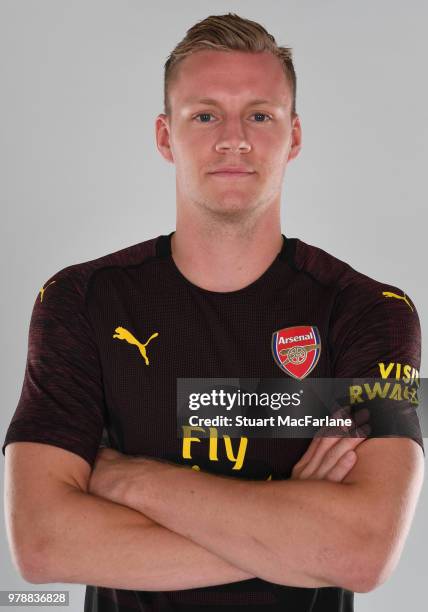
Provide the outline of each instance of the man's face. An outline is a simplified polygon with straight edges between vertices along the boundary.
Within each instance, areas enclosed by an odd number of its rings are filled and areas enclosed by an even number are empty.
[[[221,215],[234,215],[267,207],[274,202],[279,205],[282,182],[287,162],[299,153],[301,139],[299,117],[291,117],[291,90],[279,60],[269,52],[255,54],[237,51],[229,52],[201,50],[184,59],[178,69],[178,74],[170,89],[171,118],[160,114],[156,123],[158,147],[163,156],[176,165],[177,201],[178,206],[189,203]],[[241,174],[226,173],[216,173],[219,169],[232,166],[249,171]]]

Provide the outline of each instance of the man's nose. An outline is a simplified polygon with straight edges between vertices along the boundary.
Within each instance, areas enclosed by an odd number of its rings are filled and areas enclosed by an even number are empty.
[[[216,151],[234,150],[246,152],[251,149],[250,143],[240,120],[235,120],[231,121],[225,121],[223,128],[219,134],[218,140],[216,144]]]

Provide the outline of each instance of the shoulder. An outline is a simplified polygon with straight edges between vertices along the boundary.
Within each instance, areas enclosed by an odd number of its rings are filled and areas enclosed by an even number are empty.
[[[312,281],[327,287],[331,298],[329,318],[329,343],[332,356],[338,359],[345,351],[354,350],[368,355],[371,347],[386,355],[388,351],[395,355],[396,360],[401,354],[403,359],[410,359],[413,364],[420,364],[421,334],[419,319],[415,304],[405,289],[375,279],[355,269],[347,263],[319,248],[296,239],[293,258],[296,268],[310,277]]]
[[[345,314],[345,311],[349,311],[349,318],[354,319],[358,316],[367,315],[371,309],[382,311],[389,316],[396,316],[402,314],[408,317],[410,313],[414,313],[414,318],[418,316],[414,303],[405,290],[389,283],[375,279],[362,272],[356,270],[352,266],[320,248],[306,243],[301,240],[295,240],[293,260],[295,267],[318,283],[331,289],[335,295],[334,311],[333,315]]]
[[[49,308],[49,304],[58,304],[65,301],[71,304],[83,303],[90,283],[94,276],[101,271],[109,268],[133,266],[149,261],[156,255],[156,247],[157,237],[126,247],[114,252],[86,261],[67,266],[59,270],[44,281],[36,298],[35,305],[39,304]]]
[[[97,258],[79,263],[70,265],[58,271],[45,281],[44,287],[48,283],[59,281],[63,279],[70,283],[74,283],[79,288],[84,290],[94,273],[107,268],[114,267],[125,267],[139,264],[149,260],[155,256],[157,237],[152,239],[135,244]]]

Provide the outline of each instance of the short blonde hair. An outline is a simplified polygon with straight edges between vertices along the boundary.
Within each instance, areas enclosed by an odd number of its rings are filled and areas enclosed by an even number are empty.
[[[172,83],[177,75],[177,67],[184,58],[197,51],[205,49],[224,51],[231,51],[236,50],[254,53],[269,51],[280,59],[287,79],[291,87],[292,95],[292,102],[291,111],[292,115],[296,115],[296,76],[292,59],[292,49],[278,46],[273,36],[259,23],[241,17],[233,13],[221,15],[212,15],[198,22],[188,30],[185,37],[176,46],[169,56],[164,66],[164,114],[171,116],[171,107],[168,93]]]

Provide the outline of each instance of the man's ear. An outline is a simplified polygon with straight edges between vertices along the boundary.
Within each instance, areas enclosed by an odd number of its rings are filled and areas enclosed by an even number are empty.
[[[155,124],[156,136],[156,141],[157,147],[162,156],[169,162],[174,163],[174,160],[170,144],[170,129],[169,118],[166,114],[162,113],[157,116]]]
[[[295,158],[299,153],[301,149],[302,143],[302,132],[299,115],[295,114],[292,120],[292,136],[291,145],[287,161]]]

